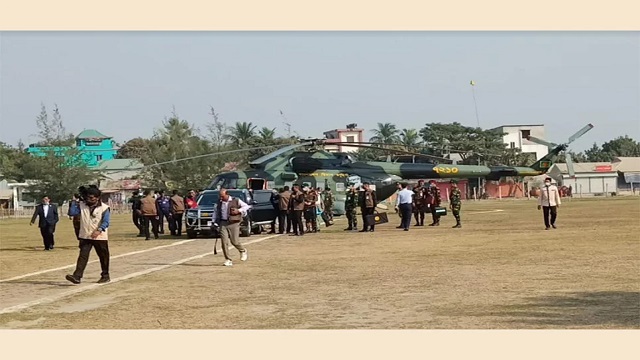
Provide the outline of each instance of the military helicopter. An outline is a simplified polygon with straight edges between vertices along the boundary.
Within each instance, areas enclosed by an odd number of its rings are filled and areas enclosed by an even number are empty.
[[[376,192],[379,201],[385,200],[396,192],[398,182],[405,179],[428,178],[484,178],[488,180],[498,180],[503,177],[513,177],[536,176],[547,172],[558,155],[567,149],[568,145],[591,129],[593,125],[589,124],[575,134],[564,144],[545,143],[553,146],[546,155],[528,167],[465,165],[452,165],[450,159],[398,150],[393,151],[430,158],[439,163],[398,163],[378,161],[359,161],[350,153],[334,153],[324,150],[325,139],[307,139],[298,144],[288,145],[250,162],[247,170],[227,172],[219,174],[212,180],[207,189],[229,188],[264,189],[276,189],[285,186],[291,187],[294,183],[304,186],[325,188],[329,187],[335,194],[334,215],[343,215],[347,188],[351,185],[358,186],[367,181]],[[330,142],[335,145],[372,148],[362,143],[345,142],[341,143]],[[533,139],[539,142],[543,140]]]

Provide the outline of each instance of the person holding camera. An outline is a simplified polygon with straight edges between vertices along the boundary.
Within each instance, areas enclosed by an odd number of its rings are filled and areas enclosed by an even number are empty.
[[[70,220],[72,220],[72,222],[74,229],[75,234],[77,239],[79,239],[80,220],[80,216],[79,215],[71,216],[72,212],[79,214],[80,195],[80,194],[75,193],[77,194],[74,194],[72,199],[69,203],[68,215]],[[78,210],[74,212],[74,209]]]
[[[80,251],[74,273],[66,276],[66,280],[76,284],[80,283],[84,273],[89,257],[92,248],[94,248],[99,258],[101,267],[101,276],[98,283],[106,283],[110,281],[109,270],[110,255],[108,245],[108,229],[110,222],[110,209],[108,205],[102,203],[100,199],[101,193],[97,187],[93,186],[81,192],[81,202],[69,212],[69,216],[79,216],[80,225],[78,238]]]

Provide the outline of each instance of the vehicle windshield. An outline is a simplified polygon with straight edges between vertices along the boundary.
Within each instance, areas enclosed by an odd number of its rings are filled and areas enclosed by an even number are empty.
[[[197,200],[197,204],[200,206],[209,206],[217,204],[219,200],[219,192],[205,192],[200,195]],[[245,200],[242,195],[242,191],[231,191],[231,190],[227,193],[232,197],[238,198],[244,201]]]
[[[220,193],[217,192],[213,193],[204,193],[199,196],[197,200],[197,204],[200,206],[205,205],[205,206],[209,205],[213,205],[217,203],[219,200],[219,194]]]

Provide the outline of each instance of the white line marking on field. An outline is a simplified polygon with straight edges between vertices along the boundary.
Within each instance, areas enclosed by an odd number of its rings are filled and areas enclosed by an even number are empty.
[[[467,214],[474,214],[491,213],[498,212],[502,212],[505,210],[497,209],[495,210],[486,211],[472,212],[464,212]]]
[[[100,286],[112,284],[158,271],[187,262],[205,257],[214,253],[211,251],[206,253],[179,260],[173,262],[169,264],[159,266],[133,273],[112,279],[110,283],[100,284],[95,283],[84,286],[52,296],[39,299],[6,308],[0,310],[0,314],[3,314],[17,312],[31,307],[56,301],[66,297],[94,289]],[[275,237],[280,236],[280,234],[276,234],[247,242],[243,245],[248,245],[266,240]]]
[[[132,252],[122,254],[110,257],[110,259],[114,259],[122,257],[129,256],[152,251],[156,250],[175,246],[180,245],[198,240],[196,239],[192,239],[190,240],[185,240],[169,244]],[[0,283],[10,281],[42,274],[74,267],[77,265],[75,263],[70,265],[62,266],[57,268],[49,269],[21,275],[6,279],[0,279]],[[98,259],[87,262],[89,264],[94,263],[99,261]]]

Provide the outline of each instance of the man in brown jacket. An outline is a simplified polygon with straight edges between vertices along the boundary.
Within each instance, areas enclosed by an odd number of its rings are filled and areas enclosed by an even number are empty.
[[[279,212],[278,216],[279,228],[279,234],[283,234],[285,231],[285,222],[286,224],[286,233],[290,233],[292,225],[292,217],[289,211],[289,205],[291,198],[291,193],[288,186],[284,186],[283,190],[279,193]]]
[[[307,232],[318,232],[317,217],[317,210],[318,194],[316,188],[308,188],[307,192],[305,196],[305,217],[307,228]]]
[[[143,232],[145,236],[145,240],[150,240],[150,231],[149,226],[151,222],[152,230],[155,239],[158,239],[158,229],[159,211],[155,199],[152,195],[151,191],[145,190],[143,194],[144,197],[141,200],[141,212],[143,223]]]
[[[373,215],[377,204],[376,192],[370,188],[368,181],[362,184],[364,189],[361,200],[361,208],[363,220],[363,229],[359,232],[366,232],[368,231],[373,232],[375,228],[375,223],[373,222],[369,223],[367,219],[367,215]]]
[[[289,205],[290,213],[292,216],[292,224],[294,236],[300,236],[304,235],[304,226],[302,216],[304,210],[305,204],[305,194],[301,191],[299,183],[298,184],[293,185],[293,191],[290,200]]]
[[[179,194],[178,190],[173,190],[172,195],[170,199],[171,205],[170,215],[170,219],[173,223],[173,227],[170,227],[171,231],[171,235],[176,236],[181,236],[183,215],[185,211],[185,206],[183,197]]]

